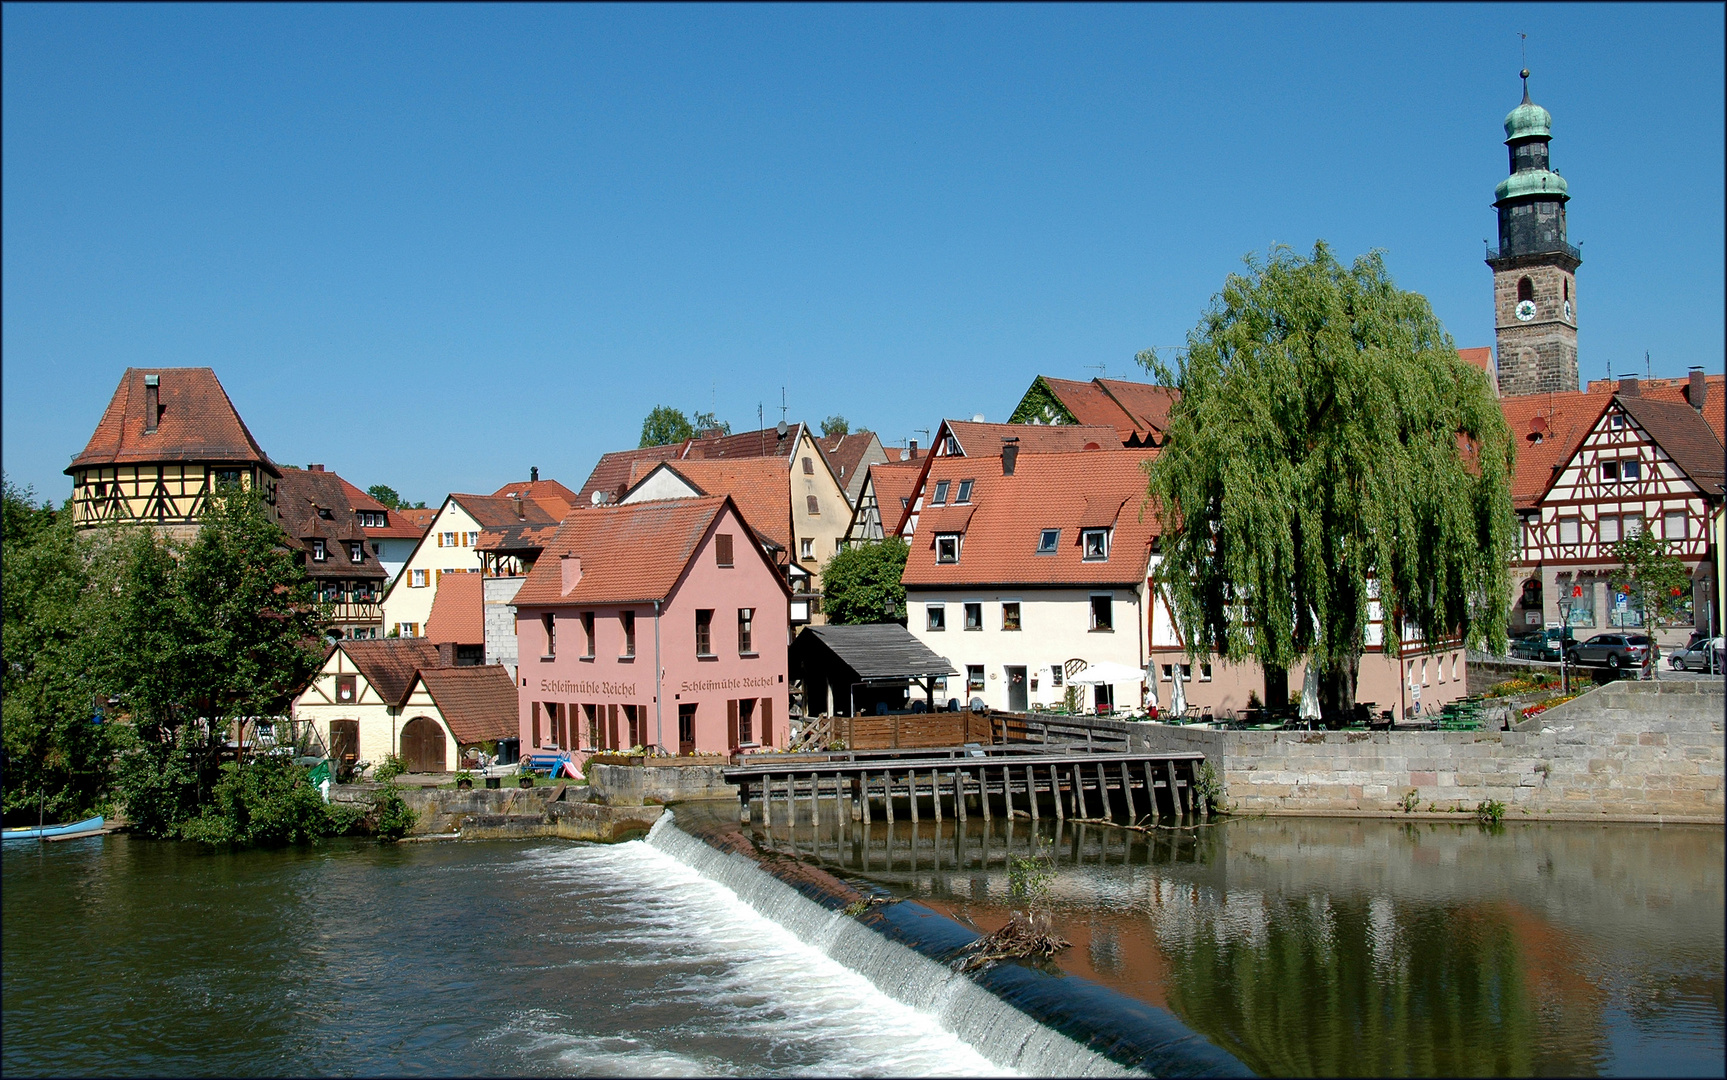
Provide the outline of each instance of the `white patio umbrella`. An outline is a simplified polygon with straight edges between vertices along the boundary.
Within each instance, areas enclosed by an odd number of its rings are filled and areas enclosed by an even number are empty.
[[[1112,662],[1103,662],[1088,663],[1086,668],[1069,678],[1069,683],[1088,684],[1142,683],[1146,681],[1146,675],[1143,670]]]
[[[1145,684],[1147,688],[1146,697],[1146,703],[1148,710],[1156,711],[1160,706],[1154,665],[1149,665],[1145,674]]]
[[[1172,687],[1170,711],[1173,716],[1183,717],[1187,709],[1187,703],[1183,683],[1181,664],[1173,664],[1172,675]]]
[[[1314,664],[1309,662],[1306,666],[1298,714],[1301,720],[1310,721],[1319,719],[1321,712],[1318,697],[1317,672]]]

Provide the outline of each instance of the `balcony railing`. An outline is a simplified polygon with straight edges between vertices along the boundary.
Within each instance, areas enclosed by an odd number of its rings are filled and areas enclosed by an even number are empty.
[[[382,616],[381,606],[374,602],[325,602],[329,621],[334,622],[376,622],[381,620]]]
[[[1582,253],[1578,247],[1562,242],[1546,242],[1524,251],[1519,251],[1517,255],[1533,255],[1555,253],[1563,253],[1580,262]],[[1501,257],[1499,249],[1488,247],[1486,251],[1486,260],[1491,261],[1498,261]]]

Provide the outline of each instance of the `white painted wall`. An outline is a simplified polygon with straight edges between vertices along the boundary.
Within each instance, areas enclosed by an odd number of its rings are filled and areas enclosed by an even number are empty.
[[[1138,590],[1102,587],[1095,589],[1007,589],[907,590],[908,629],[925,645],[950,661],[961,674],[950,678],[946,693],[938,692],[938,705],[953,697],[964,703],[977,696],[993,709],[1008,709],[1008,666],[1023,666],[1028,669],[1027,701],[1052,706],[1062,704],[1065,686],[1054,686],[1053,670],[1076,658],[1091,662],[1107,661],[1133,668],[1143,668],[1142,606]],[[1113,631],[1092,631],[1090,599],[1094,593],[1112,596]],[[1131,708],[1140,705],[1140,684],[1129,682],[1114,686],[1116,707]],[[1002,602],[1020,603],[1021,630],[1003,630]],[[964,604],[982,603],[983,629],[964,630]],[[928,630],[927,612],[931,603],[945,606],[946,630],[935,632]],[[984,687],[981,691],[964,689],[967,665],[984,666]],[[1082,699],[1088,708],[1093,700],[1088,686]]]
[[[385,636],[402,624],[417,624],[417,636],[425,636],[427,622],[433,603],[440,571],[472,571],[478,573],[481,565],[479,554],[474,545],[481,527],[454,499],[446,499],[431,527],[400,571],[383,599],[383,632]],[[426,586],[413,585],[413,570],[426,570]]]

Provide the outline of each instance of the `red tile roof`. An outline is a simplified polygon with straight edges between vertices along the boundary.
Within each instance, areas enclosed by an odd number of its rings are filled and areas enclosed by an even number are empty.
[[[391,510],[374,498],[344,479],[338,477],[352,508],[357,511],[362,510],[385,515],[387,523],[384,527],[362,527],[367,538],[374,539],[417,539],[423,536],[430,522],[428,517],[424,524],[415,525],[407,518],[411,511]]]
[[[367,544],[368,535],[361,527],[348,499],[344,482],[335,473],[288,468],[282,469],[276,497],[276,516],[281,527],[295,542],[304,555],[304,566],[308,575],[317,578],[362,579],[386,579],[388,575]],[[315,561],[311,556],[314,540],[324,540],[327,557],[322,561]],[[348,551],[350,541],[361,544],[362,561],[354,564]]]
[[[448,497],[454,500],[483,528],[513,526],[523,524],[554,524],[564,516],[562,500],[549,498],[543,501],[532,497],[515,498],[454,493]]]
[[[1556,471],[1568,461],[1604,411],[1607,403],[1605,398],[1578,392],[1505,396],[1499,399],[1515,451],[1515,463],[1511,491],[1514,509],[1534,509],[1550,485]]]
[[[424,669],[419,672],[419,679],[432,697],[456,741],[463,745],[516,737],[519,733],[519,705],[517,691],[507,670],[502,665],[484,665]]]
[[[420,508],[405,508],[390,512],[393,518],[398,517],[410,527],[417,530],[414,536],[423,536],[435,519],[439,508],[418,507]]]
[[[485,640],[482,588],[484,579],[481,574],[463,573],[441,575],[427,621],[425,639],[435,644],[483,645]]]
[[[555,480],[545,479],[506,484],[493,493],[493,497],[508,497],[519,496],[536,500],[556,517],[561,519],[578,500],[577,494]]]
[[[742,517],[751,529],[788,553],[792,545],[790,485],[786,462],[777,458],[743,458],[721,461],[690,460],[667,463],[634,463],[629,484],[632,489],[656,469],[665,468],[676,472],[704,495],[731,495]]]
[[[1702,416],[1684,401],[1664,401],[1642,396],[1620,394],[1616,399],[1625,412],[1633,418],[1703,492],[1718,497],[1727,478],[1727,450]]]
[[[1152,384],[1100,378],[1085,382],[1040,376],[1041,380],[1079,425],[1104,425],[1116,433],[1117,440],[1124,443],[1133,438],[1143,442],[1147,436],[1160,435],[1167,428],[1170,406],[1180,392]]]
[[[635,603],[667,600],[723,508],[737,509],[728,496],[711,496],[592,507],[576,507],[564,521],[514,598],[518,608],[530,606]],[[580,559],[581,578],[566,595],[562,586],[564,554]],[[746,550],[761,551],[753,545],[739,545]]]
[[[1140,512],[1147,484],[1143,466],[1157,451],[1117,448],[1091,452],[1021,455],[1012,476],[1003,476],[998,458],[936,457],[931,466],[928,481],[974,479],[970,508],[929,508],[920,522],[902,580],[909,587],[931,588],[990,585],[1060,586],[1132,586],[1144,582],[1152,539],[1157,530],[1155,515]],[[1080,531],[1085,522],[1099,523],[1107,514],[1113,527],[1108,560],[1088,561],[1081,559]],[[968,509],[958,563],[936,563],[934,535],[950,527],[958,509]],[[1036,555],[1043,529],[1062,530],[1055,554]]]
[[[836,478],[842,487],[849,487],[851,483],[870,463],[864,460],[872,447],[880,445],[873,432],[860,431],[836,436],[812,436],[812,440],[821,450]],[[884,447],[883,453],[889,453]]]
[[[1021,453],[1048,453],[1110,448],[1120,446],[1115,427],[1099,425],[1047,425],[1001,424],[954,420],[944,420],[942,428],[956,438],[964,455],[972,457],[985,456],[999,456],[1005,438],[1017,438]]]
[[[1491,370],[1493,361],[1492,349],[1487,347],[1457,349],[1459,359],[1485,372]]]
[[[639,462],[649,462],[767,457],[788,458],[803,429],[803,424],[792,424],[782,439],[773,428],[727,436],[690,439],[677,443],[607,453],[602,456],[578,494],[576,502],[584,506],[590,505],[593,493],[601,490],[614,500],[629,487],[632,466]]]
[[[1705,377],[1704,408],[1700,411],[1717,438],[1727,444],[1727,375],[1711,375]],[[1640,380],[1638,395],[1655,400],[1691,403],[1688,378]],[[1593,380],[1587,384],[1587,391],[1592,394],[1605,394],[1615,392],[1621,387],[1622,380]]]
[[[255,441],[211,368],[128,368],[84,450],[66,468],[68,475],[83,467],[129,463],[172,462],[257,463],[273,476],[278,470]],[[157,430],[146,435],[146,377],[159,376],[159,410]]]
[[[341,649],[384,701],[392,705],[399,704],[409,689],[418,670],[437,668],[441,663],[435,646],[428,638],[410,638],[349,639],[332,646],[332,650]]]
[[[923,462],[921,457],[915,460],[901,462],[877,463],[869,466],[869,479],[881,517],[884,529],[891,529],[896,520],[906,508],[920,476]]]

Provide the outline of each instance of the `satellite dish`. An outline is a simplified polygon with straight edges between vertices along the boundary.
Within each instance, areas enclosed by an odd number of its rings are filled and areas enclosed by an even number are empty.
[[[785,437],[789,429],[787,423],[783,420],[776,425],[776,432],[779,438]]]
[[[605,491],[597,490],[592,493],[591,499],[592,504],[596,506],[603,505],[606,499]]]
[[[972,418],[972,422],[977,423],[985,423],[985,415],[981,413],[976,413]]]

